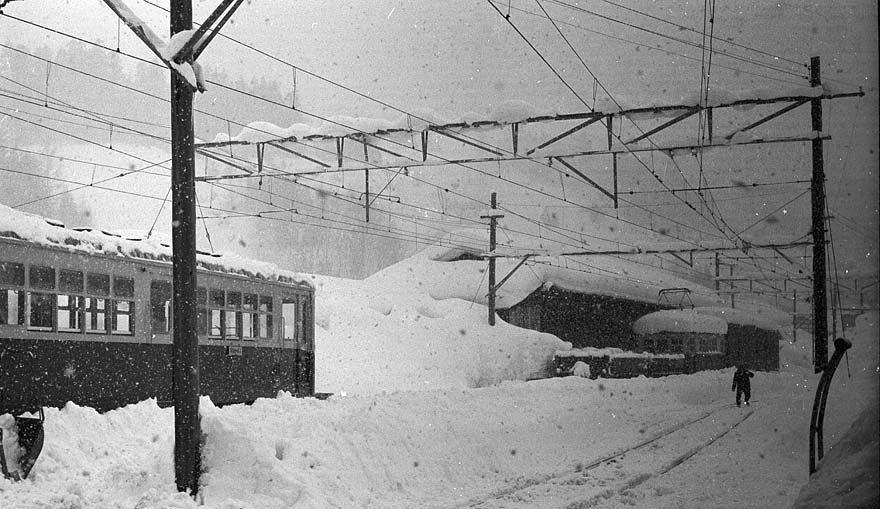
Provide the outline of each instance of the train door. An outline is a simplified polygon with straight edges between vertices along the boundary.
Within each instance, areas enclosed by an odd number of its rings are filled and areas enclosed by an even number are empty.
[[[300,316],[298,298],[294,295],[287,295],[282,297],[282,341],[281,350],[285,364],[280,370],[287,375],[284,385],[290,387],[291,392],[300,396],[301,362],[300,349],[298,343],[298,321]]]
[[[284,348],[291,348],[295,355],[294,365],[295,391],[296,395],[303,396],[311,395],[313,391],[314,365],[313,350],[311,338],[304,328],[304,321],[310,312],[308,297],[297,295],[292,295],[283,297],[282,305],[283,332],[282,339]]]

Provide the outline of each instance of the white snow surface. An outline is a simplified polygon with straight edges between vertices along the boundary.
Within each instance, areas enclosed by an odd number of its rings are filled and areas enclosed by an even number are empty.
[[[810,340],[781,344],[781,372],[755,374],[752,407],[735,408],[730,388],[732,369],[650,379],[592,380],[578,376],[525,381],[546,375],[553,353],[571,348],[554,336],[518,328],[500,321],[490,328],[481,298],[482,262],[448,262],[449,254],[433,248],[359,282],[315,275],[317,390],[334,393],[328,400],[297,399],[284,392],[252,404],[216,408],[207,397],[201,400],[204,472],[197,500],[176,491],[173,462],[173,411],[147,401],[102,414],[73,404],[46,410],[46,445],[29,478],[23,482],[0,480],[0,507],[272,508],[378,507],[566,507],[570,505],[612,507],[784,507],[792,504],[807,482],[807,426],[818,376],[810,369]],[[841,441],[863,410],[878,406],[878,315],[863,315],[852,332],[853,351],[834,379],[825,417],[826,458],[820,469],[834,478],[814,478],[835,486],[852,474],[863,480],[857,490],[804,490],[806,500],[843,505],[855,494],[877,497],[876,456],[832,454],[839,443],[851,451],[877,437],[859,424]],[[33,233],[52,243],[54,230],[41,217]],[[617,291],[632,292],[643,283],[618,283]],[[8,416],[1,420],[6,438],[13,436]],[[656,438],[649,447],[632,448]],[[665,439],[662,434],[685,425]]]
[[[42,454],[28,480],[17,483],[0,479],[0,507],[273,508],[378,507],[384,508],[481,506],[486,507],[791,507],[796,498],[802,506],[873,506],[877,499],[878,314],[863,315],[852,332],[853,345],[848,368],[842,364],[834,378],[824,422],[826,453],[811,486],[807,486],[807,425],[818,376],[800,362],[809,352],[809,342],[782,344],[783,372],[755,373],[752,407],[735,408],[730,387],[733,369],[652,379],[592,380],[576,376],[527,382],[512,381],[481,388],[442,387],[421,391],[399,390],[387,372],[414,368],[373,362],[359,341],[348,346],[365,361],[338,367],[353,381],[380,377],[387,382],[384,392],[354,396],[333,395],[327,401],[294,398],[285,393],[252,404],[215,408],[206,397],[201,403],[205,471],[197,500],[176,492],[173,474],[173,412],[147,401],[102,414],[71,404],[59,409],[47,409],[46,440]],[[662,433],[707,414],[711,415],[661,439]],[[409,362],[424,370],[438,365],[423,357]],[[461,317],[462,325],[476,331],[475,317]],[[649,446],[619,453],[657,437]],[[318,349],[327,349],[326,338],[319,336]]]
[[[637,334],[643,335],[664,332],[684,332],[718,334],[727,334],[727,323],[724,319],[701,313],[693,309],[674,309],[654,312],[641,317],[633,323],[633,331]]]

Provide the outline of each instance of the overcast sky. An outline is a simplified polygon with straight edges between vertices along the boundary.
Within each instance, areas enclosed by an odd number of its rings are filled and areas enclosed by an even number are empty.
[[[698,46],[705,40],[715,51],[711,60],[710,95],[733,91],[783,91],[806,85],[806,64],[811,56],[821,56],[823,82],[837,91],[865,90],[865,98],[825,101],[825,132],[833,138],[824,145],[834,240],[843,266],[857,274],[877,274],[878,187],[877,12],[876,2],[721,2],[708,24],[703,2],[551,1],[356,1],[346,2],[257,0],[243,4],[223,33],[243,45],[219,37],[201,57],[202,64],[249,83],[265,80],[312,117],[291,110],[275,123],[317,122],[314,118],[336,116],[396,118],[403,112],[431,111],[453,120],[471,112],[483,117],[505,101],[522,100],[543,111],[583,112],[595,96],[609,95],[626,106],[674,104],[700,94],[702,69],[710,65]],[[48,58],[72,40],[35,24],[148,59],[152,57],[101,0],[22,0],[8,3],[0,20],[0,41]],[[745,229],[758,240],[775,237],[796,238],[809,231],[809,200],[803,185],[779,193],[719,206],[735,232]],[[715,185],[809,179],[810,164],[802,146],[791,155],[782,148],[734,154],[706,167],[706,182]],[[167,35],[167,0],[125,2],[161,35]],[[808,132],[803,119],[779,124],[778,137]],[[199,102],[195,106],[219,115],[242,105]],[[195,20],[204,19],[218,0],[194,1]],[[626,182],[629,189],[639,189],[652,179],[647,172]],[[689,212],[658,208],[658,215],[673,217]],[[589,205],[605,205],[599,193],[585,197]],[[133,73],[137,61],[123,58],[125,69]],[[2,107],[20,107],[14,100],[2,98]],[[244,124],[258,119],[243,114],[235,119]],[[14,121],[6,118],[0,126],[8,130]],[[544,17],[542,7],[556,22],[556,27]],[[567,214],[566,221],[577,223],[577,214]],[[796,161],[797,171],[780,168]],[[659,208],[660,199],[641,203]],[[8,51],[0,47],[0,65]],[[769,214],[774,219],[752,225]],[[90,71],[101,74],[98,62]]]

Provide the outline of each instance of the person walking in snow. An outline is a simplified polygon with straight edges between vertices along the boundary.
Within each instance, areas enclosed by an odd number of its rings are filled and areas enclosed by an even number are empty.
[[[741,397],[744,396],[745,403],[748,407],[751,393],[750,386],[750,378],[754,376],[754,374],[742,366],[738,366],[733,378],[732,391],[736,391],[736,405],[741,406]]]

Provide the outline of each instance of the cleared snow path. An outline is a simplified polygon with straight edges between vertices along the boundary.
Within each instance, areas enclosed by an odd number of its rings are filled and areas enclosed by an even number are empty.
[[[619,496],[623,504],[631,506],[630,491],[650,479],[655,480],[677,467],[728,434],[754,413],[751,409],[731,409],[729,405],[722,405],[695,418],[687,420],[623,450],[612,453],[585,465],[578,463],[573,471],[568,471],[528,482],[522,482],[507,489],[497,491],[488,499],[470,502],[467,506],[479,508],[544,507],[564,507],[571,508],[592,507],[598,505],[607,506]]]

